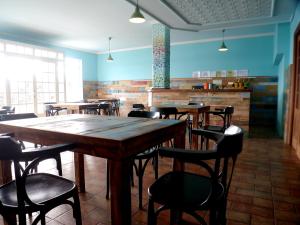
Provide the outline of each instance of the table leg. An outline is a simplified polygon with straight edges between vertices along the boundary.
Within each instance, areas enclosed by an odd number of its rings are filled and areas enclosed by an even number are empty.
[[[10,182],[12,179],[11,162],[12,161],[0,161],[0,184],[4,184]],[[16,216],[12,214],[13,215],[5,215],[6,220],[4,221],[4,225],[15,224],[16,224]]]
[[[85,182],[84,165],[84,154],[74,152],[74,159],[75,173],[75,177],[76,183],[80,192],[85,192]]]
[[[11,165],[11,161],[0,161],[0,184],[4,184],[10,182],[12,179]]]
[[[174,138],[174,147],[176,148],[180,148],[184,149],[185,147],[185,137],[186,125],[183,123],[181,128],[177,130],[176,135]],[[184,170],[184,163],[181,162],[177,160],[174,160],[173,163],[173,170],[181,171]]]
[[[193,117],[192,126],[195,130],[196,129],[198,128],[199,120],[199,113],[193,113]],[[192,149],[193,149],[197,150],[198,148],[198,136],[196,135],[192,135]]]
[[[131,225],[131,196],[130,177],[131,161],[128,159],[121,161],[109,160],[110,166],[110,174],[111,180],[110,178],[111,196],[111,215],[112,225]]]

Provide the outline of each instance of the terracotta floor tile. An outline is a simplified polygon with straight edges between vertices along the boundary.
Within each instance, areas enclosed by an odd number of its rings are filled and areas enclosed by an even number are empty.
[[[245,138],[244,149],[237,162],[236,168],[228,198],[227,225],[300,225],[300,161],[293,150],[283,144],[281,139],[258,139],[254,138],[250,139]],[[86,193],[80,193],[81,208],[84,225],[110,225],[110,200],[105,200],[106,184],[106,160],[89,156],[85,156]],[[138,210],[137,189],[137,177],[134,178],[135,185],[132,189],[132,225],[147,225],[147,188],[154,180],[151,164],[149,164],[145,172],[143,192],[143,202],[144,210]],[[73,225],[74,221],[70,206],[60,206],[50,211],[47,215],[47,224],[54,225]],[[62,154],[64,177],[74,180],[73,158],[73,154],[69,152]],[[172,166],[172,161],[166,158],[159,158],[159,174],[161,175],[171,170]],[[39,171],[49,171],[52,173],[57,174],[54,161],[50,161],[40,166]],[[168,212],[162,212],[158,220],[158,225],[165,225],[169,223],[169,216]],[[184,216],[186,221],[181,224],[186,225],[196,224],[190,217]],[[205,213],[203,217],[207,218],[209,214]],[[194,170],[193,166],[186,168]],[[3,225],[2,220],[0,220],[0,225]]]

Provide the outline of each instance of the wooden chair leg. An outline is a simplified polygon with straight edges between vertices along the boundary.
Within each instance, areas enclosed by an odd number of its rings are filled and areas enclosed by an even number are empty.
[[[82,219],[81,215],[80,202],[79,197],[77,192],[73,194],[75,195],[73,197],[74,201],[74,205],[73,207],[74,207],[73,211],[74,213],[73,217],[74,217],[76,221],[76,225],[82,225]]]
[[[4,225],[11,225],[16,224],[16,215],[12,214],[4,214],[2,215],[4,220]],[[21,221],[18,223],[21,224]],[[26,221],[25,220],[25,225],[26,225]]]
[[[154,207],[154,202],[150,199],[149,198],[148,207],[148,216],[147,221],[148,219],[148,225],[156,225],[157,223],[156,212],[155,214]]]
[[[59,153],[57,156],[55,156],[57,171],[58,169],[59,176],[62,176],[62,166],[61,157]]]

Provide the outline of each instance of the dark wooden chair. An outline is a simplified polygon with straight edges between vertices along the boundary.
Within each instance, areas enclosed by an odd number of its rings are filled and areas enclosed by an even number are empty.
[[[178,120],[182,118],[183,116],[187,115],[187,112],[178,112],[177,108],[175,107],[156,107],[152,106],[150,111],[159,112],[160,114],[160,118],[163,119],[178,119]]]
[[[192,131],[191,133],[193,126],[192,128],[193,124],[193,119],[189,113],[187,120],[188,124],[188,130],[189,142],[190,146],[192,142]],[[203,112],[200,116],[198,126],[197,128],[199,128],[203,126],[204,118],[204,114]],[[203,106],[206,105],[202,102],[189,102],[188,105],[198,105]]]
[[[33,113],[18,113],[16,114],[10,114],[0,115],[0,121],[18,120],[19,119],[37,118],[37,116]],[[56,161],[56,164],[59,175],[62,176],[62,168],[61,157],[59,153],[58,155],[57,155],[53,157]],[[23,151],[26,151],[27,149],[24,143],[25,142],[19,141],[20,144]],[[29,162],[25,161],[25,165],[29,164],[27,163]],[[36,143],[35,145],[34,143],[35,147],[37,147]]]
[[[87,107],[85,112],[86,114],[103,115],[111,115],[112,113],[112,106],[111,104],[106,102],[103,102],[101,103],[96,106],[91,106]]]
[[[227,107],[219,108],[215,108],[215,110],[206,112],[207,117],[208,116],[212,115],[217,117],[217,118],[221,119],[221,125],[217,125],[205,124],[200,128],[211,131],[219,132],[223,133],[231,124],[232,114],[233,116],[234,111],[234,107],[232,106],[225,106]],[[209,140],[204,137],[201,137],[201,149],[203,149],[203,144],[206,140],[206,144],[205,145],[207,149]]]
[[[139,204],[139,208],[143,210],[142,203],[142,198],[143,182],[143,178],[146,167],[149,161],[152,159],[155,176],[156,180],[158,176],[158,146],[156,146],[134,156],[132,164],[138,178],[138,186]],[[141,111],[133,111],[129,112],[128,117],[134,117],[147,118],[158,119],[159,117],[159,113],[155,112]],[[109,169],[107,165],[107,188],[106,197],[108,200],[109,196]],[[132,185],[133,183],[133,173],[131,176],[132,180]]]
[[[215,148],[205,151],[199,151],[171,148],[160,148],[159,152],[161,156],[173,158],[183,162],[193,164],[202,168],[196,172],[192,172],[176,171],[170,172],[157,179],[148,189],[149,198],[148,211],[148,225],[152,225],[156,224],[157,217],[160,212],[167,209],[171,210],[170,224],[174,224],[180,221],[182,213],[186,213],[192,216],[201,224],[208,224],[197,212],[202,210],[206,210],[210,212],[209,221],[209,225],[226,224],[226,212],[227,198],[238,154],[242,151],[243,139],[243,132],[239,127],[231,126],[225,130],[224,134],[217,132],[209,131],[201,129],[193,130],[193,134],[198,135],[202,135],[216,142]],[[154,207],[154,203],[161,205],[156,211]]]
[[[111,114],[116,116],[120,116],[120,99],[117,99],[111,102]]]
[[[14,166],[15,180],[5,184],[0,187],[0,213],[9,224],[16,224],[15,215],[18,215],[18,224],[22,225],[26,225],[26,214],[30,214],[34,212],[40,212],[33,221],[33,225],[39,224],[46,225],[45,217],[46,213],[58,206],[64,204],[70,204],[73,209],[73,215],[76,221],[76,225],[81,225],[81,218],[80,205],[77,187],[73,182],[62,177],[45,173],[36,173],[30,174],[30,171],[41,161],[65,151],[76,147],[72,144],[62,144],[45,147],[25,152],[22,151],[19,144],[13,139],[7,136],[2,136],[0,139],[0,160],[13,160]],[[19,162],[27,160],[32,162],[27,167],[23,168]],[[73,197],[73,201],[68,200]]]
[[[46,116],[54,116],[59,115],[60,112],[68,109],[66,108],[53,106],[52,104],[56,104],[56,102],[50,102],[48,103],[44,103],[45,107],[45,112]]]
[[[224,132],[231,124],[232,114],[233,116],[234,111],[234,107],[232,106],[227,106],[223,108],[217,108],[213,111],[211,111],[205,112],[209,115],[211,115],[219,117],[222,121],[222,125],[220,126],[215,125],[205,124],[202,128],[207,130],[219,132]]]
[[[2,109],[5,109],[7,114],[14,114],[15,112],[15,107],[11,106],[2,106]]]
[[[135,111],[141,111],[145,110],[145,108],[144,104],[136,103],[134,104],[132,104],[132,110]]]

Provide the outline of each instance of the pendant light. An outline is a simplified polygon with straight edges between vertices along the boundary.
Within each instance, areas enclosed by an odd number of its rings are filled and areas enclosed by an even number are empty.
[[[109,42],[109,54],[107,60],[108,62],[112,62],[114,60],[111,55],[110,50],[110,43],[112,38],[110,37],[108,38]]]
[[[139,4],[138,5],[138,0],[137,0],[136,7],[134,12],[130,18],[129,21],[132,23],[144,23],[145,21],[145,19],[143,15],[140,11]]]
[[[228,49],[226,45],[225,44],[224,39],[224,35],[225,29],[223,29],[222,32],[223,35],[222,39],[222,43],[219,49],[218,50],[222,52],[228,51]]]

